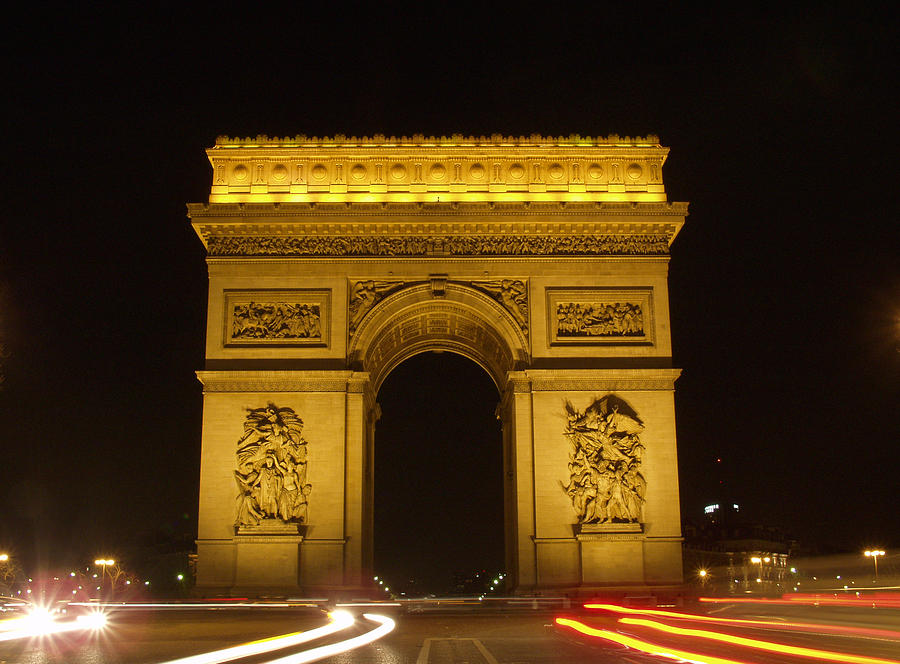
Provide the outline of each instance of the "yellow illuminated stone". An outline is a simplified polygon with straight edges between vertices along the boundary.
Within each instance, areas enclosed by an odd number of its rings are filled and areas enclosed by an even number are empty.
[[[380,412],[377,395],[386,376],[405,359],[422,352],[455,352],[483,366],[498,388],[497,414],[503,422],[505,530],[508,589],[525,594],[539,589],[589,591],[612,585],[655,586],[682,582],[673,389],[679,370],[672,368],[667,279],[670,246],[683,225],[688,205],[667,200],[661,171],[669,151],[654,137],[477,137],[220,137],[207,152],[213,170],[209,201],[187,205],[191,223],[208,252],[209,288],[205,370],[198,372],[204,391],[200,489],[197,584],[206,591],[247,593],[361,591],[372,585],[374,429]],[[247,427],[247,414],[273,403],[302,419],[303,457],[288,462],[277,457],[289,448],[280,425]],[[297,493],[297,478],[308,486],[301,509],[272,509],[272,489],[257,485],[283,475],[282,490]],[[596,461],[572,460],[573,450],[589,449],[592,440],[610,456],[582,481],[577,470]],[[607,411],[602,425],[590,416],[592,405],[603,397],[631,411],[632,428],[626,433],[624,411]],[[572,446],[584,426],[588,444]],[[253,503],[264,493],[268,507]],[[614,485],[604,499],[603,482]],[[612,450],[627,443],[627,455]]]

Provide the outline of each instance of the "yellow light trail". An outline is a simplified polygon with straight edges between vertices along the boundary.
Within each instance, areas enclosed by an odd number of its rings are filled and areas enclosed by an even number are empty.
[[[611,631],[591,627],[573,619],[561,618],[556,618],[556,624],[566,626],[586,635],[604,639],[650,654],[674,660],[689,662],[693,664],[750,664],[744,661],[728,659],[670,648]]]
[[[818,659],[837,662],[844,664],[900,664],[900,660],[893,660],[793,646],[787,644],[765,641],[704,630],[675,627],[654,621],[638,618],[626,618],[619,619],[619,623],[642,626],[668,633],[683,636],[713,640],[754,649],[777,653]]]

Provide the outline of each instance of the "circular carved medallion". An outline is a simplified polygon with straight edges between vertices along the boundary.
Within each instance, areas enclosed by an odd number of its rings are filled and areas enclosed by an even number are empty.
[[[314,179],[318,180],[322,180],[327,176],[327,171],[325,167],[321,164],[316,164],[312,169],[311,174]]]
[[[636,163],[632,163],[626,168],[626,173],[630,179],[636,180],[642,176],[643,170],[641,166]]]
[[[446,171],[445,167],[441,164],[434,164],[430,170],[430,174],[431,178],[435,180],[440,181],[444,179],[446,175]]]
[[[233,170],[233,176],[235,180],[240,181],[245,180],[248,176],[248,170],[245,166],[241,164],[236,166]]]
[[[479,163],[475,163],[470,167],[469,172],[470,177],[475,180],[480,180],[484,177],[485,171],[484,167]]]
[[[282,181],[286,179],[288,174],[286,167],[282,164],[278,164],[273,168],[272,173],[272,178],[277,181]]]
[[[351,169],[351,177],[355,180],[360,180],[364,179],[367,173],[366,168],[361,164],[355,164]]]
[[[390,170],[390,174],[393,179],[398,180],[403,179],[406,175],[406,167],[401,164],[394,164]]]
[[[518,163],[513,163],[510,167],[508,172],[511,178],[516,180],[521,179],[524,175],[524,167]]]
[[[564,173],[563,167],[559,164],[552,164],[549,169],[549,173],[551,178],[558,180],[562,178]]]
[[[590,178],[594,180],[598,180],[602,177],[603,171],[602,167],[596,163],[592,163],[588,168],[588,174]]]

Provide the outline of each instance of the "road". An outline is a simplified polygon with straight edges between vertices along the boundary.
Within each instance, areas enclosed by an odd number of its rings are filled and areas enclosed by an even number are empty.
[[[760,651],[718,640],[722,635],[868,657],[872,662],[900,660],[900,610],[864,610],[842,607],[765,607],[725,604],[695,609],[721,619],[764,620],[767,625],[696,622],[669,616],[581,608],[529,610],[523,607],[426,606],[350,608],[357,614],[378,612],[397,621],[394,630],[371,644],[319,660],[333,664],[524,664],[602,662],[637,664],[666,661],[641,652],[630,643],[628,647],[556,623],[555,618],[566,615],[587,630],[607,630],[606,634],[653,643],[672,650],[722,658],[734,662],[783,663],[813,660],[782,651]],[[0,640],[0,664],[157,664],[274,637],[317,629],[330,622],[321,608],[303,607],[182,608],[112,608],[105,628],[23,638]],[[257,664],[372,632],[379,624],[361,619],[341,632],[269,654],[236,660],[244,664]],[[659,631],[659,624],[698,631],[687,637]],[[646,624],[626,624],[622,619],[650,621]],[[714,633],[720,637],[701,637],[698,632]],[[798,630],[796,624],[813,625]],[[830,661],[852,661],[841,657]]]

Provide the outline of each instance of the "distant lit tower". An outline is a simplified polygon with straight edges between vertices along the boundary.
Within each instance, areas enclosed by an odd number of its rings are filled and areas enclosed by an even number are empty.
[[[704,506],[704,515],[707,523],[722,526],[735,521],[740,508],[732,493],[731,488],[726,476],[726,467],[721,456],[717,456],[714,461],[711,475],[716,483],[712,491],[713,499]]]

